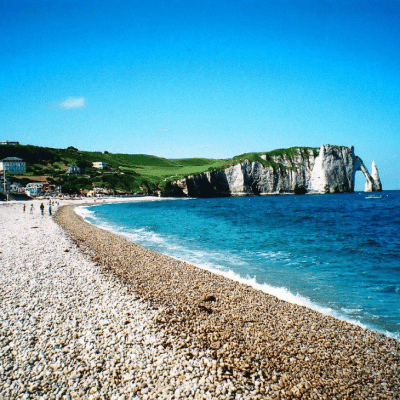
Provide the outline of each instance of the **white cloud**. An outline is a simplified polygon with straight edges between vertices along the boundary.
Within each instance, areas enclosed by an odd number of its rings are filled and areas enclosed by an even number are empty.
[[[75,97],[70,97],[66,99],[59,103],[59,107],[67,109],[80,108],[82,108],[86,106],[86,99],[85,97],[81,97],[73,98]]]

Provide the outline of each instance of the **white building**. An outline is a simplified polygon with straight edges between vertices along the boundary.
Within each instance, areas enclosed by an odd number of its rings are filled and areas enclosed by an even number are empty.
[[[19,158],[15,157],[7,157],[0,161],[0,171],[4,171],[10,173],[25,173],[26,171],[26,162]]]
[[[44,183],[42,182],[31,182],[30,184],[29,182],[25,188],[25,194],[30,197],[34,197],[41,193],[44,186]]]
[[[2,141],[1,143],[0,141],[0,145],[19,145],[19,142],[6,141]]]
[[[81,173],[81,169],[78,167],[74,165],[71,165],[66,172],[69,174],[76,175],[80,175]]]
[[[99,161],[100,162],[92,162],[93,169],[94,168],[96,168],[103,169],[107,167],[107,164],[103,162]]]
[[[20,183],[12,183],[10,186],[10,192],[13,193],[18,193],[22,191],[23,191],[22,187]]]

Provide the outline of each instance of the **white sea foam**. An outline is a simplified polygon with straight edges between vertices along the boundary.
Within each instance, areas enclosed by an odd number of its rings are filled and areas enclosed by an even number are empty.
[[[245,278],[231,270],[227,270],[222,266],[217,267],[206,263],[204,264],[194,264],[198,267],[223,276],[232,280],[249,285],[256,289],[285,301],[312,309],[326,315],[329,315],[338,319],[346,321],[359,326],[365,329],[367,326],[356,320],[346,317],[329,307],[325,307],[312,302],[310,299],[297,293],[295,294],[284,287],[277,287],[263,283],[258,283],[255,277],[247,277]],[[177,257],[173,257],[178,259]]]
[[[87,207],[88,206],[79,206],[81,207],[77,207],[74,209],[76,213],[77,214],[83,218],[85,220],[87,220],[87,218],[94,218],[95,216],[95,212]]]
[[[281,251],[271,251],[267,252],[257,252],[257,254],[261,257],[268,259],[281,259],[285,260],[286,259],[290,259],[291,255],[288,253]]]
[[[353,309],[341,308],[342,311],[347,314],[351,314],[358,313],[363,311],[363,309],[357,308],[358,309]]]
[[[143,245],[148,244],[160,244],[164,243],[164,239],[161,235],[151,231],[147,230],[143,226],[143,228],[134,229],[125,227],[118,226],[107,222],[103,220],[101,221],[92,217],[91,215],[87,215],[86,217],[82,217],[89,223],[93,223],[100,228],[120,235],[125,237],[131,241]],[[85,212],[82,214],[86,214]]]
[[[147,243],[160,244],[165,242],[163,236],[154,232],[141,228],[142,229],[129,230],[129,232],[125,232],[117,230],[116,229],[117,233],[121,234],[125,236],[131,240],[131,241],[143,243]]]

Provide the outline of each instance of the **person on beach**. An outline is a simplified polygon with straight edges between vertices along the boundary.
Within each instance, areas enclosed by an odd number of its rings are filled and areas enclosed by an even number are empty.
[[[25,214],[26,210],[26,204],[24,204],[23,207],[23,211]]]
[[[42,215],[44,215],[44,205],[42,202],[40,206],[41,214]]]
[[[32,214],[34,209],[33,203],[32,205],[31,203],[30,210],[30,214]]]
[[[52,213],[52,206],[53,205],[49,204],[49,214],[51,217]]]

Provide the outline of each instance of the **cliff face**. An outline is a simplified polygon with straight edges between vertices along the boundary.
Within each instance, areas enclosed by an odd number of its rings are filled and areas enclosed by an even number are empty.
[[[246,160],[223,170],[210,171],[194,176],[190,176],[175,182],[175,190],[173,194],[181,194],[193,197],[211,197],[216,196],[277,194],[288,193],[300,194],[309,193],[330,193],[353,192],[355,175],[357,170],[361,170],[366,178],[368,191],[377,191],[382,190],[378,172],[374,163],[373,163],[371,176],[360,158],[354,155],[354,147],[322,145],[319,150],[313,149],[298,149],[294,152],[269,157],[270,165],[265,165],[262,160],[267,160],[267,155],[260,155],[260,161],[251,161]]]

